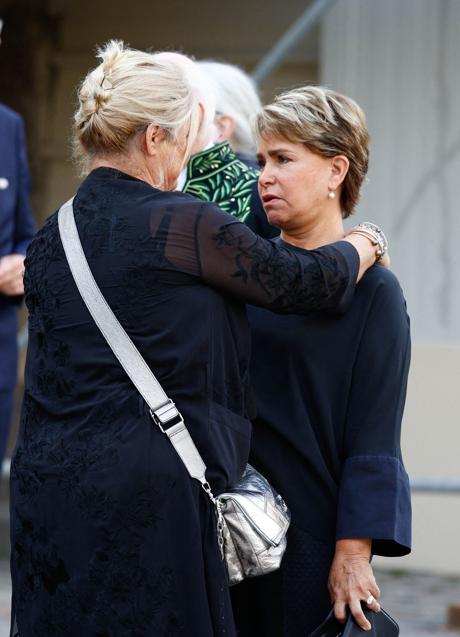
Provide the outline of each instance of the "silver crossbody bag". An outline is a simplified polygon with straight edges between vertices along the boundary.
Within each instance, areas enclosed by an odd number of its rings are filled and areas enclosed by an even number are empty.
[[[206,466],[194,443],[179,411],[169,398],[141,355],[115,316],[96,283],[86,259],[80,240],[73,213],[73,198],[61,207],[58,213],[59,232],[69,266],[78,289],[93,319],[125,371],[149,407],[150,414],[154,422],[169,439],[177,452],[191,477],[199,481],[214,507],[217,521],[217,536],[220,552],[226,566],[230,585],[238,583],[245,578],[266,574],[279,568],[286,546],[286,536],[290,521],[290,514],[282,498],[274,490],[265,478],[249,465],[238,483],[229,491],[215,497],[205,476]]]

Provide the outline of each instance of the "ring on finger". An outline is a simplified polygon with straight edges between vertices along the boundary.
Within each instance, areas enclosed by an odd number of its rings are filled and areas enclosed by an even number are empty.
[[[370,606],[371,605],[376,601],[374,596],[372,594],[370,595],[369,595],[365,602],[366,604],[366,605]]]

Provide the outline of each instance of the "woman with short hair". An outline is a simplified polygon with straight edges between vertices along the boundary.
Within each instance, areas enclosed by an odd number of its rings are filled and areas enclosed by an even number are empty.
[[[234,589],[234,606],[240,636],[305,637],[324,620],[332,602],[336,617],[343,621],[349,609],[363,629],[370,627],[362,612],[362,602],[377,612],[379,592],[370,563],[371,554],[395,556],[408,554],[411,543],[411,514],[409,481],[401,458],[400,435],[410,356],[410,334],[405,302],[396,276],[377,264],[365,273],[346,312],[317,310],[307,315],[278,315],[251,306],[249,313],[253,341],[251,373],[256,399],[257,416],[253,429],[251,463],[260,470],[283,496],[291,510],[292,520],[288,535],[288,547],[280,571],[241,584]],[[286,92],[265,108],[258,120],[260,176],[259,189],[269,222],[282,230],[278,244],[295,256],[305,249],[313,250],[344,237],[343,221],[354,211],[368,167],[369,136],[363,112],[353,100],[326,88],[309,86]]]
[[[198,481],[192,480],[169,440],[151,418],[147,406],[106,343],[79,294],[66,261],[55,214],[49,218],[32,243],[26,258],[25,286],[29,320],[29,342],[20,433],[11,469],[11,528],[13,603],[12,636],[83,637],[231,636],[235,635],[226,575],[217,544],[214,512]],[[296,255],[256,237],[248,228],[213,205],[172,190],[201,130],[204,110],[193,64],[127,49],[120,42],[111,42],[99,52],[100,64],[82,81],[74,126],[76,150],[88,173],[73,202],[76,225],[89,266],[104,297],[169,396],[175,402],[208,468],[206,476],[216,494],[240,479],[247,460],[250,435],[248,378],[249,332],[244,303],[249,302],[282,312],[306,312],[315,307],[334,308],[352,294],[359,269],[361,273],[375,261],[375,247],[360,234],[318,251]]]

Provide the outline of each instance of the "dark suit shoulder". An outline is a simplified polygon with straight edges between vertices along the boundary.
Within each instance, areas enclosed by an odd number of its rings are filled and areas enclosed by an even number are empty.
[[[8,123],[16,125],[22,121],[22,117],[16,112],[0,102],[0,120],[3,123]]]

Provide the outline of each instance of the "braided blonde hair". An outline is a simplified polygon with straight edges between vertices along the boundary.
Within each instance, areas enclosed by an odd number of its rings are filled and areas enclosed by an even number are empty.
[[[127,48],[122,41],[112,40],[98,50],[97,57],[102,61],[96,68],[90,71],[79,87],[78,95],[79,105],[74,117],[74,155],[86,173],[92,158],[99,155],[124,154],[128,149],[128,145],[135,135],[154,123],[164,130],[166,135],[176,141],[179,130],[186,128],[187,138],[183,162],[184,166],[199,131],[201,115],[198,92],[183,67],[172,60],[158,60],[151,54]]]

